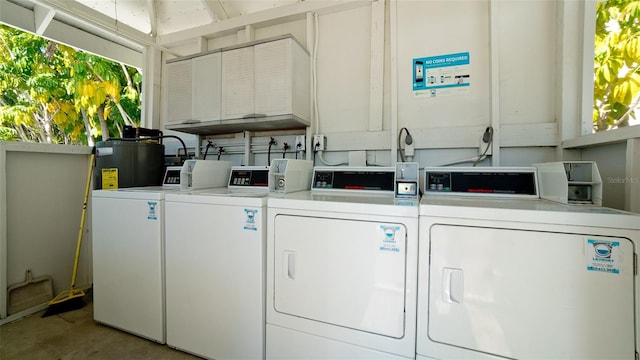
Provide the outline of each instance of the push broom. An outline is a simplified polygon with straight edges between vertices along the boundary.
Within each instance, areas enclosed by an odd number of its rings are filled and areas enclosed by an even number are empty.
[[[64,291],[59,294],[49,302],[48,307],[42,317],[46,317],[82,308],[85,304],[83,300],[85,294],[84,290],[76,289],[76,277],[77,273],[84,227],[86,217],[88,200],[91,180],[94,165],[95,151],[95,147],[94,147],[91,154],[88,174],[86,184],[82,211],[79,231],[77,241],[70,288]]]

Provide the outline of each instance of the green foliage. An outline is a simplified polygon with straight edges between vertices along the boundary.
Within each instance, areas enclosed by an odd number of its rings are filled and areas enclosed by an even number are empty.
[[[620,127],[628,126],[630,118],[635,118],[635,110],[640,103],[640,1],[622,0],[608,0],[597,3],[597,10],[595,44],[594,102],[593,123],[594,131],[603,131]]]
[[[17,132],[14,129],[5,127],[0,127],[0,141],[12,141],[16,140],[17,136]]]
[[[0,24],[0,139],[60,143],[91,144],[95,137],[114,135],[120,136],[122,125],[139,125],[141,113],[140,87],[142,78],[140,71],[94,55],[79,51],[43,38]],[[82,115],[83,111],[87,116],[87,123]],[[104,114],[104,119],[100,118],[99,114]]]

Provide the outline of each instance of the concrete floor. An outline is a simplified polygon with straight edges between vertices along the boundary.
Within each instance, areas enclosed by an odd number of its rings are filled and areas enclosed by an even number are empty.
[[[188,359],[200,359],[190,355],[116,329],[96,323],[93,319],[93,304],[89,295],[85,299],[86,305],[80,309],[42,318],[43,310],[28,317],[0,326],[0,359],[4,360],[25,359],[33,360],[72,359],[163,359],[169,360]]]

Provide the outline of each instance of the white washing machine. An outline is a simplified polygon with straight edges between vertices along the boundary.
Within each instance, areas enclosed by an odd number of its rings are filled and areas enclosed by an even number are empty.
[[[403,359],[415,357],[415,334],[417,281],[418,200],[394,198],[394,168],[315,167],[311,190],[268,199],[267,230],[267,359]]]
[[[164,186],[158,186],[92,191],[92,233],[93,271],[93,293],[94,319],[99,322],[160,343],[165,343],[165,304],[164,273],[165,251],[164,247],[165,195],[171,193],[180,193],[180,167],[167,169],[164,180]],[[209,181],[226,183],[231,166],[230,162],[218,162],[213,168]]]
[[[232,168],[228,188],[186,193],[168,194],[166,198],[166,286],[167,308],[167,345],[205,358],[220,359],[263,359],[265,351],[265,285],[266,207],[269,194],[270,167],[244,167]],[[299,161],[279,159],[273,163],[285,163],[292,170]],[[311,174],[311,163],[307,162],[306,186],[308,190]],[[295,176],[287,176],[287,184],[294,184]]]
[[[92,191],[93,265],[93,295],[94,319],[99,322],[160,343],[165,343],[163,258],[164,254],[163,241],[164,190],[158,187],[154,189],[134,191],[129,189],[109,190],[96,190]]]
[[[637,247],[640,242],[640,215],[600,207],[562,204],[536,199],[537,186],[529,187],[530,181],[521,174],[498,175],[500,181],[485,176],[481,186],[476,183],[478,173],[468,176],[454,170],[454,175],[438,170],[433,177],[427,168],[425,189],[436,183],[434,192],[427,191],[421,200],[420,221],[418,313],[416,358],[424,359],[637,359],[640,328],[637,311],[640,297],[637,273]],[[518,179],[514,186],[510,188],[511,179]],[[532,189],[534,193],[513,190]]]

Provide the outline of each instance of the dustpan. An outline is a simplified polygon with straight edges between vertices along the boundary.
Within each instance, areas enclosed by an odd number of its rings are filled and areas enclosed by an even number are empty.
[[[33,278],[31,269],[27,269],[25,275],[25,281],[20,283],[14,284],[8,287],[7,294],[7,314],[11,315],[38,305],[49,302],[53,297],[52,277],[47,275]]]

